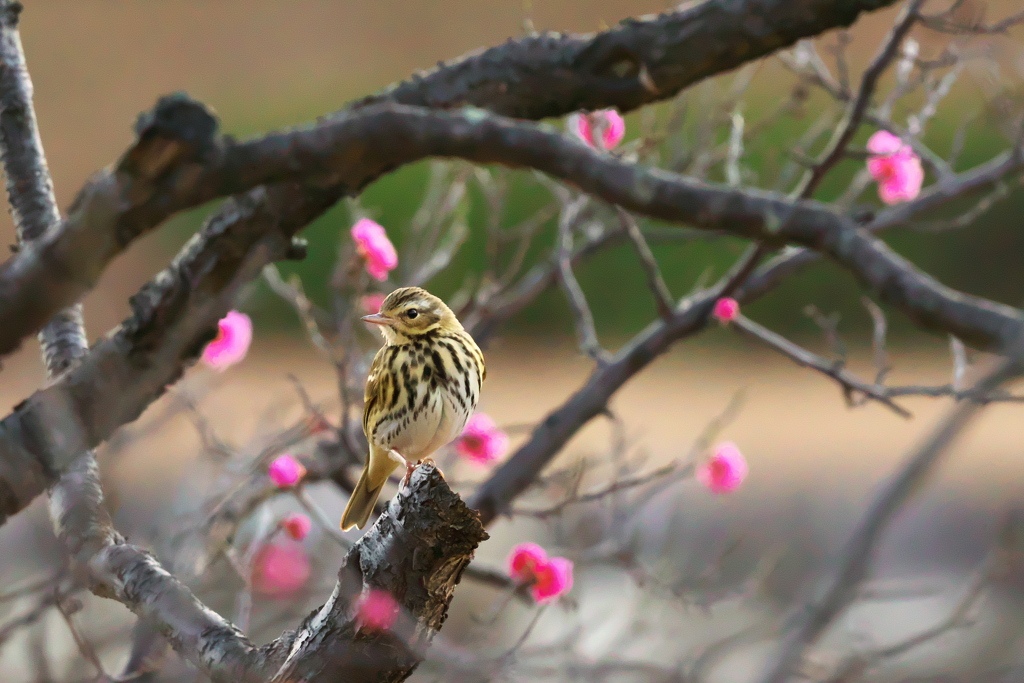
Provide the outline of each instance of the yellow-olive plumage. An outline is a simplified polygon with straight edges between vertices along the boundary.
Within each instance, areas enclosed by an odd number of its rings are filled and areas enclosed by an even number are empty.
[[[417,462],[426,458],[459,435],[475,409],[486,373],[483,355],[477,345],[445,303],[421,288],[407,287],[396,290],[385,298],[378,314],[366,316],[362,320],[379,325],[386,342],[374,358],[366,383],[363,429],[369,444],[368,459],[341,519],[341,529],[364,526],[387,479],[399,464]]]

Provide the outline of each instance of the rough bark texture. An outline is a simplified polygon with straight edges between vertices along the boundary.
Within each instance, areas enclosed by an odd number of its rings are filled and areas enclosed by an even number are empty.
[[[804,38],[853,23],[860,14],[894,4],[896,0],[713,0],[682,4],[678,10],[625,20],[612,29],[596,34],[577,35],[547,32],[514,40],[443,63],[355,104],[359,106],[387,101],[436,108],[452,108],[471,105],[509,116],[533,120],[564,115],[577,110],[615,107],[624,112],[673,96],[687,86],[768,54]]]
[[[300,626],[291,644],[290,652],[278,675],[283,680],[305,680],[311,683],[337,683],[404,680],[422,659],[429,644],[446,619],[452,595],[477,546],[488,537],[477,513],[469,509],[446,485],[435,466],[422,464],[413,474],[410,484],[394,498],[369,532],[351,549],[339,573],[339,580],[331,599]],[[386,590],[402,607],[397,624],[390,632],[376,633],[360,628],[354,613],[358,598],[371,589]]]

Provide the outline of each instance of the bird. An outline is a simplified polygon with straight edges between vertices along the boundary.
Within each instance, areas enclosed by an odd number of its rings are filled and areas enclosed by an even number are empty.
[[[378,326],[385,343],[375,356],[366,381],[362,429],[370,446],[367,460],[342,516],[340,525],[343,530],[364,527],[387,480],[397,467],[406,465],[406,482],[418,463],[430,462],[429,456],[458,436],[475,410],[486,374],[485,362],[481,350],[450,308],[439,298],[418,287],[404,287],[394,291],[383,300],[378,313],[364,316],[361,320]]]

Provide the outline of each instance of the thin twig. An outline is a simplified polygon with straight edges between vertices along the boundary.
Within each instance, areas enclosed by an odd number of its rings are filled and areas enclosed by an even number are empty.
[[[620,207],[616,207],[617,215],[622,226],[633,245],[639,257],[646,276],[648,286],[654,296],[657,309],[660,316],[664,319],[671,318],[674,306],[674,301],[668,288],[665,283],[656,260],[636,221],[630,214]]]
[[[968,400],[958,403],[936,427],[925,443],[913,453],[897,474],[885,485],[852,535],[842,555],[839,569],[830,577],[827,590],[820,600],[796,613],[779,650],[772,657],[761,680],[767,683],[785,683],[801,662],[807,649],[812,646],[857,597],[862,583],[868,575],[876,547],[893,519],[913,494],[921,488],[952,442],[977,415],[983,404]],[[973,387],[977,392],[987,394],[1021,375],[1024,369],[1020,362],[1019,349],[1015,347],[1011,356],[1002,360]]]
[[[911,413],[897,404],[875,386],[862,381],[852,374],[843,369],[841,364],[828,361],[806,350],[744,316],[740,315],[733,322],[736,328],[759,340],[788,357],[799,365],[815,370],[837,381],[843,390],[848,402],[852,402],[852,392],[857,392],[884,405],[903,418],[911,418]]]
[[[573,232],[579,213],[588,200],[585,194],[564,204],[559,221],[559,234],[558,261],[560,281],[567,300],[573,313],[575,326],[581,350],[599,363],[607,362],[607,353],[601,346],[597,336],[594,320],[586,296],[575,277],[572,269],[571,256],[573,249]]]

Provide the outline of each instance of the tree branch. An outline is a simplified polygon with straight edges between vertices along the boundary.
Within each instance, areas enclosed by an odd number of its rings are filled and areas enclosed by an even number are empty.
[[[590,36],[541,35],[528,37],[450,62],[347,107],[331,118],[344,118],[352,111],[385,101],[453,108],[470,104],[517,117],[534,119],[563,115],[579,109],[615,106],[624,111],[669,97],[690,84],[836,26],[850,25],[861,12],[888,6],[896,0],[746,0],[740,3],[709,2],[649,19],[629,20],[609,31]],[[166,98],[150,117],[140,117],[137,142],[113,169],[101,172],[78,196],[61,231],[34,249],[16,255],[0,268],[0,355],[11,352],[23,337],[39,329],[54,312],[75,302],[94,285],[106,265],[132,241],[177,211],[266,182],[250,178],[251,185],[216,188],[196,184],[197,163],[217,154],[209,145],[217,124],[208,111],[183,96]],[[316,216],[325,211],[322,184],[307,197],[276,186],[269,191],[275,204],[290,194],[298,214]],[[328,206],[366,182],[354,186],[341,183],[330,186]]]
[[[331,186],[319,193],[320,203],[314,207],[292,188],[289,198],[297,216],[316,216],[334,200],[334,188],[342,185],[355,191],[395,167],[430,156],[458,157],[471,161],[535,169],[574,185],[585,192],[643,215],[754,239],[763,245],[801,244],[822,252],[854,273],[874,293],[900,308],[921,327],[953,334],[979,349],[1000,351],[1021,326],[1022,314],[1015,309],[950,290],[919,270],[847,218],[814,201],[791,203],[773,193],[707,184],[667,172],[626,163],[545,126],[513,121],[477,110],[441,112],[384,103],[312,128],[275,134],[245,143],[205,141],[206,162],[194,159],[172,174],[176,185],[162,189],[167,195],[123,209],[105,224],[108,229],[128,221],[133,230],[152,221],[138,221],[140,214],[155,214],[276,179],[319,178]],[[31,292],[39,296],[34,308],[41,311],[65,300],[59,296],[48,298],[32,284],[35,271],[57,266],[66,274],[99,273],[99,265],[86,248],[66,251],[86,234],[101,243],[115,243],[98,225],[115,192],[104,181],[88,188],[62,230],[49,232],[39,250],[27,249],[0,271],[0,292],[11,291],[11,298],[0,298],[0,350],[13,348],[29,324],[19,316]],[[155,143],[145,134],[124,159],[148,158],[140,148],[180,150],[183,144],[178,138]],[[152,118],[163,121],[167,107],[205,121],[195,103],[164,99]]]
[[[980,411],[984,404],[968,400],[958,403],[936,427],[925,443],[911,455],[904,466],[884,487],[851,537],[842,555],[840,566],[831,579],[823,597],[810,607],[797,610],[779,651],[774,654],[763,676],[764,683],[785,683],[802,660],[806,650],[816,642],[829,626],[859,595],[861,585],[867,576],[877,544],[897,513],[934,470],[952,442]],[[1002,360],[974,386],[974,392],[985,396],[1024,373],[1019,347],[1014,354]]]
[[[254,160],[254,173],[289,172],[288,153],[313,172],[328,173],[335,162],[353,187],[401,162],[430,154],[457,155],[481,163],[494,161],[540,169],[573,182],[586,191],[648,216],[687,223],[708,230],[729,231],[776,244],[786,239],[819,249],[857,274],[878,296],[902,308],[918,325],[952,334],[978,348],[999,351],[1021,328],[1022,314],[1013,308],[956,292],[934,281],[848,219],[813,201],[792,204],[769,193],[703,184],[661,171],[629,165],[542,126],[494,117],[481,111],[437,112],[385,104],[314,129],[284,133],[233,147],[231,158]],[[55,385],[36,393],[0,424],[0,514],[10,514],[27,504],[58,471],[68,465],[74,454],[95,446],[122,424],[133,419],[177,377],[214,333],[216,322],[230,308],[235,291],[270,261],[290,256],[291,236],[334,200],[331,189],[322,190],[318,207],[303,201],[311,189],[292,185],[289,193],[262,191],[226,204],[176,261],[134,300],[135,315]],[[1023,165],[1019,154],[1011,154],[998,169],[1014,173]],[[332,145],[345,150],[344,163],[331,153]],[[784,215],[790,216],[780,234],[772,233]],[[963,189],[981,180],[976,174],[959,186]],[[227,172],[222,165],[210,174]],[[936,192],[948,197],[948,187]]]

